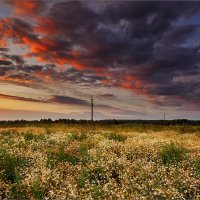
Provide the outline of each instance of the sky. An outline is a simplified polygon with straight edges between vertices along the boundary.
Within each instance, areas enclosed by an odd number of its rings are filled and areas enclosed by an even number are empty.
[[[0,0],[0,120],[10,120],[23,119],[30,120],[46,118],[90,119],[90,97],[94,97],[94,119],[163,119],[164,113],[167,119],[200,119],[200,1],[100,1],[36,0]]]

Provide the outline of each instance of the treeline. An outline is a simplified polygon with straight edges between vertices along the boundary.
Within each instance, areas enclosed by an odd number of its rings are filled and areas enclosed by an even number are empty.
[[[7,121],[0,121],[0,126],[6,127],[10,126],[8,127],[15,126],[13,127],[22,126],[29,126],[40,125],[47,124],[45,125],[57,123],[70,124],[94,124],[111,125],[118,124],[137,125],[161,125],[170,126],[183,125],[183,126],[187,125],[196,126],[200,126],[200,120],[191,120],[185,119],[165,120],[114,120],[116,119],[110,120],[98,120],[94,121],[86,120],[64,119],[53,120],[51,119],[40,119],[42,120],[37,120],[29,121],[25,120]]]

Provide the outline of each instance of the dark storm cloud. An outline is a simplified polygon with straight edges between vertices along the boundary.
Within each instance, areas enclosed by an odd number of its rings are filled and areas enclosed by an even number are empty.
[[[128,1],[125,3],[121,1],[121,3],[119,0],[119,2],[111,4],[103,11],[103,15],[105,19],[114,23],[116,23],[120,21],[122,19],[131,20],[136,19],[140,19],[148,16],[158,11],[159,10],[160,2],[151,2],[145,1],[147,2],[139,1]]]
[[[11,71],[14,70],[14,67],[10,66],[0,66],[0,77],[1,75],[0,79],[1,77],[5,77],[6,74]]]
[[[2,48],[4,47],[0,48],[0,53],[3,52],[8,52],[9,50],[9,48]]]
[[[127,21],[131,26],[128,27],[134,38],[140,37],[144,37],[149,36],[153,34],[157,34],[167,29],[171,26],[171,22],[179,18],[185,18],[190,16],[198,12],[200,3],[198,2],[190,2],[184,1],[186,2],[154,1],[129,1],[125,3],[121,2],[116,3],[110,5],[103,13],[106,19],[107,20],[114,23],[119,23],[122,19]]]
[[[23,65],[25,62],[22,56],[18,55],[13,55],[9,53],[10,51],[10,49],[8,48],[0,48],[0,56],[1,56],[0,60],[9,60],[7,61],[11,63],[11,61],[13,65],[14,63],[17,64]]]
[[[88,102],[88,101],[72,97],[66,96],[64,96],[54,95],[48,99],[32,99],[34,98],[16,96],[12,95],[0,94],[0,99],[7,99],[23,101],[29,102],[48,103],[55,103],[74,106],[86,107],[90,108],[90,102]],[[95,104],[95,109],[105,109],[110,110],[111,113],[115,115],[134,115],[132,116],[143,114],[144,116],[144,113],[123,109],[121,109],[106,105],[102,104]]]
[[[83,107],[87,107],[90,108],[91,104],[89,101],[84,100],[72,97],[67,96],[63,96],[55,95],[47,101],[51,103],[56,103],[70,105],[74,105]],[[100,110],[104,109],[108,110],[113,114],[130,115],[142,114],[139,112],[133,111],[125,109],[120,109],[112,106],[101,104],[99,104],[95,103],[95,109]]]
[[[10,34],[15,40],[20,42],[20,40],[22,39],[21,37],[29,36],[27,37],[31,38],[31,35],[33,39],[35,38],[35,35],[32,35],[30,34],[33,33],[33,28],[29,23],[24,21],[24,20],[16,18],[5,18],[7,19],[3,19],[2,22],[7,22],[7,24],[4,24],[4,28],[9,32],[6,34]]]
[[[191,39],[191,37],[195,36],[196,32],[198,34],[199,29],[200,31],[200,26],[196,25],[185,25],[181,26],[178,26],[171,30],[166,33],[164,38],[160,42],[161,44],[166,45],[177,45],[183,43],[189,39]]]
[[[0,66],[7,66],[12,65],[12,62],[7,60],[0,60]]]
[[[115,99],[117,97],[113,94],[109,93],[107,93],[99,95],[101,98],[110,99]]]
[[[192,6],[187,2],[176,3],[166,2],[135,2],[117,3],[104,11],[105,15],[100,13],[100,16],[92,18],[95,22],[96,28],[89,32],[88,32],[87,27],[94,23],[88,20],[88,15],[82,15],[81,19],[87,22],[87,26],[83,26],[81,22],[75,13],[74,10],[78,9],[79,13],[92,13],[92,11],[82,6],[80,2],[72,3],[66,2],[61,4],[57,3],[52,9],[49,14],[55,23],[56,30],[61,34],[69,38],[73,38],[77,34],[76,31],[82,27],[81,37],[75,39],[79,45],[88,50],[88,53],[78,56],[77,61],[88,67],[92,66],[98,68],[102,67],[115,66],[114,64],[125,65],[142,64],[140,63],[148,62],[151,57],[151,53],[157,40],[163,35],[162,31],[165,31],[171,27],[171,22],[180,17],[185,17],[198,10],[196,1]],[[108,30],[106,22],[111,20],[112,24],[116,14],[118,20],[114,20],[115,24],[121,30],[116,33],[112,27],[110,23],[111,29]],[[121,32],[123,27],[119,25],[119,20],[127,20],[128,25],[124,35]],[[67,12],[62,13],[63,8],[69,9],[69,6],[75,9],[71,9],[68,16]],[[67,19],[72,15],[76,16],[71,20],[62,20]],[[157,39],[154,37],[160,34]],[[158,21],[162,18],[162,23]],[[166,21],[167,25],[163,26],[163,25]],[[138,40],[138,35],[140,35],[140,40]],[[146,25],[147,29],[143,29]],[[177,12],[177,6],[179,7]],[[58,14],[58,10],[61,10]],[[182,34],[181,31],[178,32]]]
[[[50,100],[51,102],[65,104],[73,105],[86,106],[90,105],[87,101],[71,97],[65,96],[54,95]]]
[[[100,85],[101,83],[102,80],[106,80],[106,77],[102,77],[102,76],[95,75],[88,70],[86,71],[81,71],[74,68],[68,68],[68,69],[61,71],[58,72],[58,71],[54,74],[52,74],[50,70],[48,74],[53,78],[51,79],[62,82],[66,82],[85,85]],[[99,81],[100,83],[98,83]]]
[[[32,102],[49,103],[55,103],[67,105],[79,106],[84,107],[89,107],[90,109],[90,102],[81,99],[68,96],[54,95],[50,97],[51,98],[45,100],[41,99],[36,99],[24,97],[9,95],[4,94],[0,94],[0,99],[8,99],[24,101]],[[114,107],[101,104],[97,104],[96,103],[95,108],[100,109],[109,109],[113,111],[121,111],[121,110]],[[122,111],[125,112],[123,109]]]
[[[15,80],[21,80],[28,81],[26,80],[31,81],[32,81],[33,76],[32,78],[29,74],[22,72],[18,73],[14,73],[7,75],[7,77],[12,79]]]
[[[56,3],[51,9],[49,13],[50,17],[56,22],[57,29],[61,34],[64,32],[69,33],[69,35],[72,31],[74,35],[75,31],[79,35],[82,30],[87,29],[85,30],[92,31],[98,24],[96,23],[98,19],[98,15],[91,9],[87,8],[84,4],[78,1],[68,1],[66,2]],[[74,36],[75,35],[71,36],[74,37]]]
[[[90,107],[91,104],[88,101],[77,98],[67,96],[63,96],[55,95],[53,97],[49,99],[49,102],[57,103],[62,104],[66,104],[73,105]],[[113,108],[113,107],[105,105],[97,104],[94,106],[97,108],[109,108],[109,109]]]
[[[24,60],[21,56],[17,55],[10,55],[4,54],[3,57],[7,58],[13,61],[17,64],[23,65],[25,61]]]
[[[44,67],[45,66],[39,65],[24,65],[22,69],[23,70],[27,72],[33,72],[42,71]]]
[[[22,101],[35,102],[44,102],[44,101],[36,99],[22,97],[9,95],[4,94],[0,94],[0,99],[5,99],[18,100]]]
[[[11,38],[15,43],[26,44],[30,49],[30,55],[38,57],[43,62],[50,63],[60,66],[67,64],[73,67],[62,71],[58,71],[54,68],[45,68],[41,66],[25,66],[23,71],[36,73],[41,76],[49,76],[56,81],[69,81],[76,84],[93,84],[106,86],[121,87],[132,90],[134,92],[145,95],[153,102],[158,105],[171,102],[170,105],[182,105],[186,102],[190,104],[196,104],[199,109],[199,88],[198,90],[199,83],[198,79],[200,62],[200,30],[199,25],[192,23],[192,17],[200,12],[200,2],[196,1],[192,2],[180,1],[176,2],[168,1],[122,1],[104,3],[104,7],[100,8],[100,3],[96,1],[96,6],[101,9],[96,9],[91,6],[89,2],[70,1],[54,2],[42,13],[39,4],[33,5],[40,17],[30,16],[35,20],[35,24],[30,24],[20,19],[14,18],[6,19],[1,21],[0,26],[2,28],[4,37]],[[54,96],[55,102],[74,102],[81,105],[87,103],[66,97]],[[20,12],[26,14],[23,5]],[[45,7],[43,1],[41,8]],[[10,58],[13,62],[17,61]],[[179,22],[182,20],[185,24]],[[186,81],[184,84],[182,79]]]

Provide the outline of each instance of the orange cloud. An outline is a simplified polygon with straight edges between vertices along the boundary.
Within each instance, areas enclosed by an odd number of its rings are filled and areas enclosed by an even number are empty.
[[[39,54],[47,51],[48,49],[47,47],[40,42],[40,40],[36,40],[38,41],[30,39],[29,37],[24,36],[20,39],[24,42],[23,43],[29,46],[32,53],[35,54]]]
[[[50,83],[51,81],[51,83],[55,82],[51,79],[51,75],[43,72],[38,72],[35,74],[39,77],[40,77],[46,82]]]
[[[33,0],[23,1],[10,0],[10,1],[6,2],[13,7],[14,11],[15,14],[18,15],[25,15],[29,17],[32,16],[36,16],[38,12],[40,12],[44,6],[44,2],[39,0]]]
[[[79,63],[74,59],[76,58],[68,58],[65,56],[60,56],[56,51],[57,46],[56,41],[53,40],[49,38],[45,37],[37,40],[33,40],[29,38],[24,36],[23,38],[22,36],[22,42],[23,40],[24,44],[28,45],[30,49],[32,54],[37,56],[38,60],[41,62],[45,62],[47,63],[52,62],[57,64],[58,65],[62,65],[66,64],[71,65],[76,68],[80,70],[84,69],[87,67]],[[70,54],[74,57],[78,58],[78,57],[80,54],[80,52],[76,51],[74,51]]]
[[[56,24],[53,19],[49,17],[50,18],[44,17],[40,17],[40,15],[37,19],[37,24],[34,28],[35,31],[39,33],[50,35],[55,35],[58,31],[56,25]]]
[[[1,22],[1,26],[4,26],[4,36],[12,39],[13,38],[18,41],[19,41],[23,44],[27,45],[30,49],[30,54],[26,55],[32,56],[36,56],[40,62],[51,63],[55,63],[59,66],[66,64],[70,65],[79,70],[92,69],[94,74],[101,76],[109,77],[110,80],[105,80],[101,82],[104,84],[111,84],[114,79],[118,76],[119,81],[118,86],[128,89],[141,94],[142,93],[146,95],[146,92],[143,87],[143,82],[137,78],[130,75],[123,76],[118,73],[117,74],[100,67],[85,65],[83,61],[79,58],[82,56],[81,51],[75,50],[69,51],[68,54],[61,55],[58,51],[59,45],[57,41],[47,36],[44,36],[40,38],[35,37],[33,38],[29,35],[27,35],[23,32],[17,31],[12,28],[13,24],[12,20],[6,19],[3,24]],[[42,73],[35,74],[40,77],[43,77],[45,81],[49,82],[51,79],[50,75]],[[53,23],[48,23],[47,26],[49,25],[52,30],[56,30]],[[22,80],[14,80],[17,82]],[[47,27],[43,30],[48,30]],[[50,31],[52,33],[56,31]],[[40,27],[42,26],[38,26],[37,29]],[[5,25],[6,22],[8,26]]]
[[[30,84],[34,82],[31,80],[27,80],[18,78],[4,77],[0,77],[0,81],[9,82],[23,84]]]
[[[11,22],[12,23],[10,19],[6,18],[2,19],[0,21],[0,27],[1,33],[0,31],[1,40],[0,40],[3,44],[5,41],[5,39],[3,38],[7,37],[11,37],[12,35],[12,31],[10,27]]]
[[[144,86],[146,82],[132,75],[125,75],[118,72],[111,72],[107,69],[103,67],[96,67],[87,63],[81,58],[85,56],[83,56],[81,51],[77,50],[70,50],[62,46],[57,39],[57,37],[54,37],[58,32],[55,22],[50,18],[42,18],[41,16],[37,18],[37,25],[32,29],[39,32],[45,34],[41,37],[32,37],[32,35],[27,34],[24,30],[14,29],[15,25],[12,19],[7,19],[0,23],[0,28],[3,27],[4,37],[13,39],[18,42],[19,42],[28,46],[30,50],[29,56],[37,56],[38,61],[48,63],[55,63],[60,67],[65,64],[70,65],[79,70],[83,70],[88,69],[92,70],[95,75],[104,77],[109,79],[102,80],[102,84],[107,85],[115,85],[132,91],[138,94],[142,94],[151,99],[153,98],[152,95],[149,95]],[[46,82],[52,82],[51,75],[41,72],[37,72],[36,75],[41,78]],[[18,83],[32,83],[28,80],[22,80],[5,78],[4,77],[5,81],[10,81]],[[94,44],[91,47],[93,48],[89,51],[94,52],[98,51],[100,47]],[[34,5],[34,2],[30,2],[30,9],[33,5],[33,9],[37,9],[37,5]],[[25,5],[24,3],[23,5],[22,12]],[[20,5],[16,3],[17,7]],[[62,51],[59,50],[63,47]],[[62,52],[65,50],[64,54]],[[36,36],[36,32],[34,33]],[[20,13],[23,14],[23,12]]]

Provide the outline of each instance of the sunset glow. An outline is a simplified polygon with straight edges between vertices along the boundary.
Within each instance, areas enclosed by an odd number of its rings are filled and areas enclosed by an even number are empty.
[[[94,98],[95,119],[162,119],[165,112],[168,119],[186,118],[191,119],[200,119],[200,6],[200,1],[184,1],[180,2],[164,1],[74,1],[61,0],[57,1],[33,0],[5,0],[0,2],[0,120],[33,119],[50,118],[54,119],[63,118],[90,119],[90,96]]]

